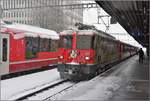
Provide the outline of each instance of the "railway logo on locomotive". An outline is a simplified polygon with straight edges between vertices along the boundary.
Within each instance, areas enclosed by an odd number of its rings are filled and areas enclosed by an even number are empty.
[[[77,51],[76,50],[72,50],[70,54],[71,59],[72,58],[76,58],[77,56]]]

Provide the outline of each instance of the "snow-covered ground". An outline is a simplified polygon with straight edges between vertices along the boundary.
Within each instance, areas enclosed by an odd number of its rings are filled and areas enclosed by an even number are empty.
[[[105,100],[109,98],[109,96],[112,96],[113,92],[117,90],[120,87],[122,80],[120,77],[112,76],[110,77],[105,78],[101,77],[97,77],[92,80],[91,80],[88,82],[83,83],[79,85],[77,85],[67,91],[56,96],[51,99],[54,100]]]
[[[106,77],[100,76],[96,77],[93,79],[89,81],[82,83],[78,84],[64,92],[57,95],[50,99],[55,100],[101,100],[103,101],[107,99],[113,95],[113,91],[114,92],[120,88],[122,84],[122,82],[123,82],[121,77],[118,77],[113,75],[111,76]]]
[[[23,76],[10,79],[4,80],[1,81],[1,100],[9,100],[9,99],[11,100],[17,96],[24,93],[33,91],[37,88],[38,88],[42,86],[47,86],[45,85],[51,83],[55,82],[60,81],[60,77],[58,71],[57,73],[57,69],[54,69],[50,70],[41,72],[28,75]]]
[[[54,96],[58,93],[59,93],[65,89],[69,88],[67,87],[71,87],[75,84],[72,82],[65,82],[65,83],[58,85],[57,86],[50,89],[42,92],[38,94],[35,95],[37,96],[33,96],[27,99],[28,100],[44,100],[52,96]]]

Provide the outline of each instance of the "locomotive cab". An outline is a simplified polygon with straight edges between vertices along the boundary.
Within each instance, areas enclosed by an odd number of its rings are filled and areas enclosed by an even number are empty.
[[[94,31],[88,31],[84,30],[78,31],[74,31],[68,30],[70,31],[65,31],[60,33],[59,54],[59,60],[58,71],[60,72],[60,76],[63,78],[69,78],[67,79],[78,78],[76,79],[82,78],[82,74],[88,74],[90,72],[90,68],[89,67],[93,66],[94,60],[94,51],[93,49]],[[79,74],[81,75],[78,75]]]
[[[80,32],[72,32],[72,34],[61,35],[60,42],[60,47],[59,45],[60,53],[60,58],[59,56],[60,60],[59,63],[69,63],[67,64],[71,63],[84,64],[88,64],[93,63],[92,59],[93,55],[93,45],[92,41],[94,37],[92,34],[88,35],[81,34]]]

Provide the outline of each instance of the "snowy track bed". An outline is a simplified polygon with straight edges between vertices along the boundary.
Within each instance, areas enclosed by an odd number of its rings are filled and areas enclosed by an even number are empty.
[[[116,91],[122,86],[120,85],[122,81],[120,80],[122,79],[114,76],[111,77],[109,77],[105,79],[100,77],[97,77],[92,80],[79,84],[76,85],[68,89],[64,92],[60,93],[55,96],[54,96],[47,100],[47,101],[50,100],[105,100],[112,96],[114,94],[112,93]]]
[[[66,100],[66,99],[69,100],[73,100],[71,99],[78,100],[86,100],[81,97],[77,97],[75,96],[85,94],[84,96],[86,99],[88,95],[89,96],[91,96],[91,92],[85,92],[87,91],[85,90],[92,89],[93,89],[92,93],[94,94],[96,88],[97,91],[99,91],[99,88],[102,89],[101,98],[102,96],[105,100],[108,96],[112,95],[112,92],[118,90],[120,88],[120,84],[121,78],[116,78],[115,76],[109,77],[105,79],[103,76],[108,75],[106,74],[110,74],[108,73],[112,71],[116,68],[111,68],[109,69],[96,77],[88,81],[84,81],[76,83],[67,82],[57,86],[53,88],[39,94],[29,98],[28,100],[42,100],[46,101],[53,100],[63,100],[61,99]],[[100,83],[101,82],[99,81],[103,81],[99,86],[95,87],[92,86],[99,84],[97,83]],[[89,94],[87,95],[86,94],[86,93]],[[93,97],[92,99],[94,99]]]
[[[43,101],[47,100],[51,100],[52,97],[57,96],[57,95],[62,93],[63,92],[68,91],[66,90],[74,86],[76,84],[72,82],[62,82],[64,83],[57,84],[53,87],[51,88],[50,86],[49,89],[45,90],[42,92],[35,94],[35,95],[28,98],[26,99],[29,100],[45,100]]]
[[[34,92],[40,89],[42,89],[42,88],[55,83],[61,81],[59,74],[57,71],[57,69],[51,69],[53,70],[49,70],[41,72],[35,73],[28,75],[18,77],[10,79],[5,80],[1,80],[1,96],[0,100],[12,100],[20,97],[21,96]]]
[[[52,88],[64,82],[66,82],[66,80],[59,80],[54,82],[50,83],[52,82],[44,84],[38,87],[33,88],[35,89],[29,90],[27,91],[17,95],[13,97],[10,97],[12,98],[8,100],[24,100],[28,98],[29,97],[37,95],[37,94],[46,90],[50,88]]]

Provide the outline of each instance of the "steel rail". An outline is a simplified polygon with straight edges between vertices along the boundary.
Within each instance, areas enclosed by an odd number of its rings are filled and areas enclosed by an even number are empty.
[[[19,98],[15,99],[18,100],[23,100],[27,99],[27,98],[35,95],[49,89],[61,84],[68,81],[69,80],[63,80],[59,82],[51,85],[43,88],[37,91],[31,93],[23,96]]]
[[[76,86],[76,83],[72,85],[67,87],[56,93],[48,97],[41,101],[48,101],[52,99],[49,99],[53,97],[58,94],[59,94],[64,91],[74,86],[75,84]]]

